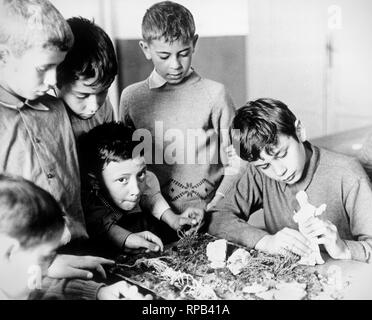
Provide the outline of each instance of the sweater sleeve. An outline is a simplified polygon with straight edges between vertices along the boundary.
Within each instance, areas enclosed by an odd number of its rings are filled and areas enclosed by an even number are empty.
[[[122,213],[111,208],[107,206],[98,199],[95,195],[91,194],[90,197],[90,201],[87,202],[86,217],[87,227],[90,237],[95,238],[100,237],[104,237],[116,246],[116,247],[121,248],[125,242],[127,238],[131,233],[131,232],[117,225],[117,221],[122,217]]]
[[[122,92],[120,99],[118,115],[119,119],[119,121],[123,122],[126,126],[131,126],[129,127],[135,128],[135,126],[132,118],[130,114],[130,101],[129,103],[130,95],[126,92],[128,92],[125,88]]]
[[[208,213],[210,221],[209,220],[208,232],[211,234],[245,246],[249,248],[254,248],[257,242],[264,236],[268,234],[267,232],[258,228],[252,226],[247,222],[251,214],[262,207],[262,181],[260,175],[252,170],[251,166],[248,166],[247,171],[242,174],[240,178],[221,201],[213,208]]]
[[[105,284],[87,280],[77,279],[57,279],[46,277],[42,279],[42,288],[34,292],[30,295],[29,299],[34,300],[96,300],[98,292]]]
[[[352,187],[346,197],[346,210],[348,213],[350,221],[350,229],[355,240],[345,240],[346,243],[351,253],[352,259],[365,262],[372,262],[371,256],[372,252],[372,216],[371,212],[372,196],[372,189],[367,177],[363,178],[360,178]]]
[[[233,147],[229,135],[229,128],[235,112],[234,104],[232,98],[223,85],[217,96],[214,105],[214,111],[216,115],[213,119],[215,128],[218,132],[220,139],[220,144],[219,148],[221,161],[224,166],[224,176],[216,192],[216,194],[223,196],[229,191],[238,179],[241,173],[245,171],[248,164],[237,156],[235,152],[229,156],[227,151],[229,147],[233,152]]]
[[[168,209],[170,209],[169,205],[162,195],[160,189],[160,185],[158,180],[154,173],[147,171],[146,178],[146,186],[139,205],[158,219],[160,220],[163,213]]]

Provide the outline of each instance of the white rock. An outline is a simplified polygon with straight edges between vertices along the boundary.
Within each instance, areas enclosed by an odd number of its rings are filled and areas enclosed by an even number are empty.
[[[268,290],[268,287],[264,285],[256,283],[254,283],[252,284],[247,286],[242,289],[243,293],[257,294],[258,293],[263,292]]]
[[[227,266],[230,271],[235,275],[239,274],[243,269],[245,267],[249,264],[250,256],[249,252],[241,248],[239,248],[235,251],[234,251],[227,261]]]
[[[206,248],[206,254],[208,259],[211,263],[211,267],[215,269],[217,268],[221,268],[225,267],[226,263],[226,259],[227,241],[224,239],[219,239],[217,240],[209,243]]]

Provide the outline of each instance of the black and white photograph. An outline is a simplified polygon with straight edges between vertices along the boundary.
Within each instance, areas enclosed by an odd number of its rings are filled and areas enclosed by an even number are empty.
[[[131,311],[140,319],[204,317],[230,318],[251,303],[270,300],[372,300],[372,1],[367,0],[62,0],[0,0],[0,300],[136,300]]]

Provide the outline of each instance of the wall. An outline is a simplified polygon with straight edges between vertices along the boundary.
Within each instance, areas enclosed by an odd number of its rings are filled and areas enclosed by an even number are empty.
[[[307,128],[310,138],[364,126],[372,123],[372,44],[370,33],[372,29],[372,0],[219,0],[178,0],[193,12],[200,37],[193,63],[196,69],[205,76],[224,83],[231,93],[238,107],[248,99],[255,99],[261,97],[271,97],[281,99],[299,116]],[[89,18],[93,17],[111,36],[117,45],[120,67],[118,80],[110,91],[111,99],[117,104],[120,91],[131,83],[144,79],[152,69],[151,63],[145,60],[138,46],[138,41],[141,36],[140,26],[142,17],[146,9],[157,1],[151,0],[51,0],[65,16],[80,15]]]
[[[227,1],[223,0],[181,0],[176,1],[184,5],[193,13],[199,38],[193,61],[193,67],[202,75],[225,84],[237,105],[242,105],[247,99],[246,55],[246,42],[248,31],[248,2],[244,0]],[[141,22],[146,9],[158,1],[149,0],[51,0],[66,18],[77,15],[95,19],[96,23],[105,29],[115,41],[120,65],[119,76],[110,93],[111,100],[116,104],[118,100],[118,94],[125,87],[131,83],[145,79],[152,70],[152,64],[145,60],[138,44],[141,37]]]
[[[308,128],[309,136],[314,137],[364,126],[372,122],[372,58],[372,44],[370,32],[372,28],[372,2],[367,0],[348,1],[344,0],[279,0],[250,0],[249,5],[250,31],[248,49],[248,78],[249,98],[267,96],[281,99],[288,104],[303,121]]]

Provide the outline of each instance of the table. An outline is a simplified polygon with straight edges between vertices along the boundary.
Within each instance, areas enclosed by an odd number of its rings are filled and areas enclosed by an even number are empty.
[[[339,268],[343,282],[349,282],[349,284],[343,291],[343,299],[350,300],[372,300],[372,264],[357,261],[349,260],[335,260],[331,258],[326,254],[321,254],[326,262],[326,263],[322,265],[318,265],[310,268],[315,268],[319,273],[323,274],[327,274],[327,271]]]

